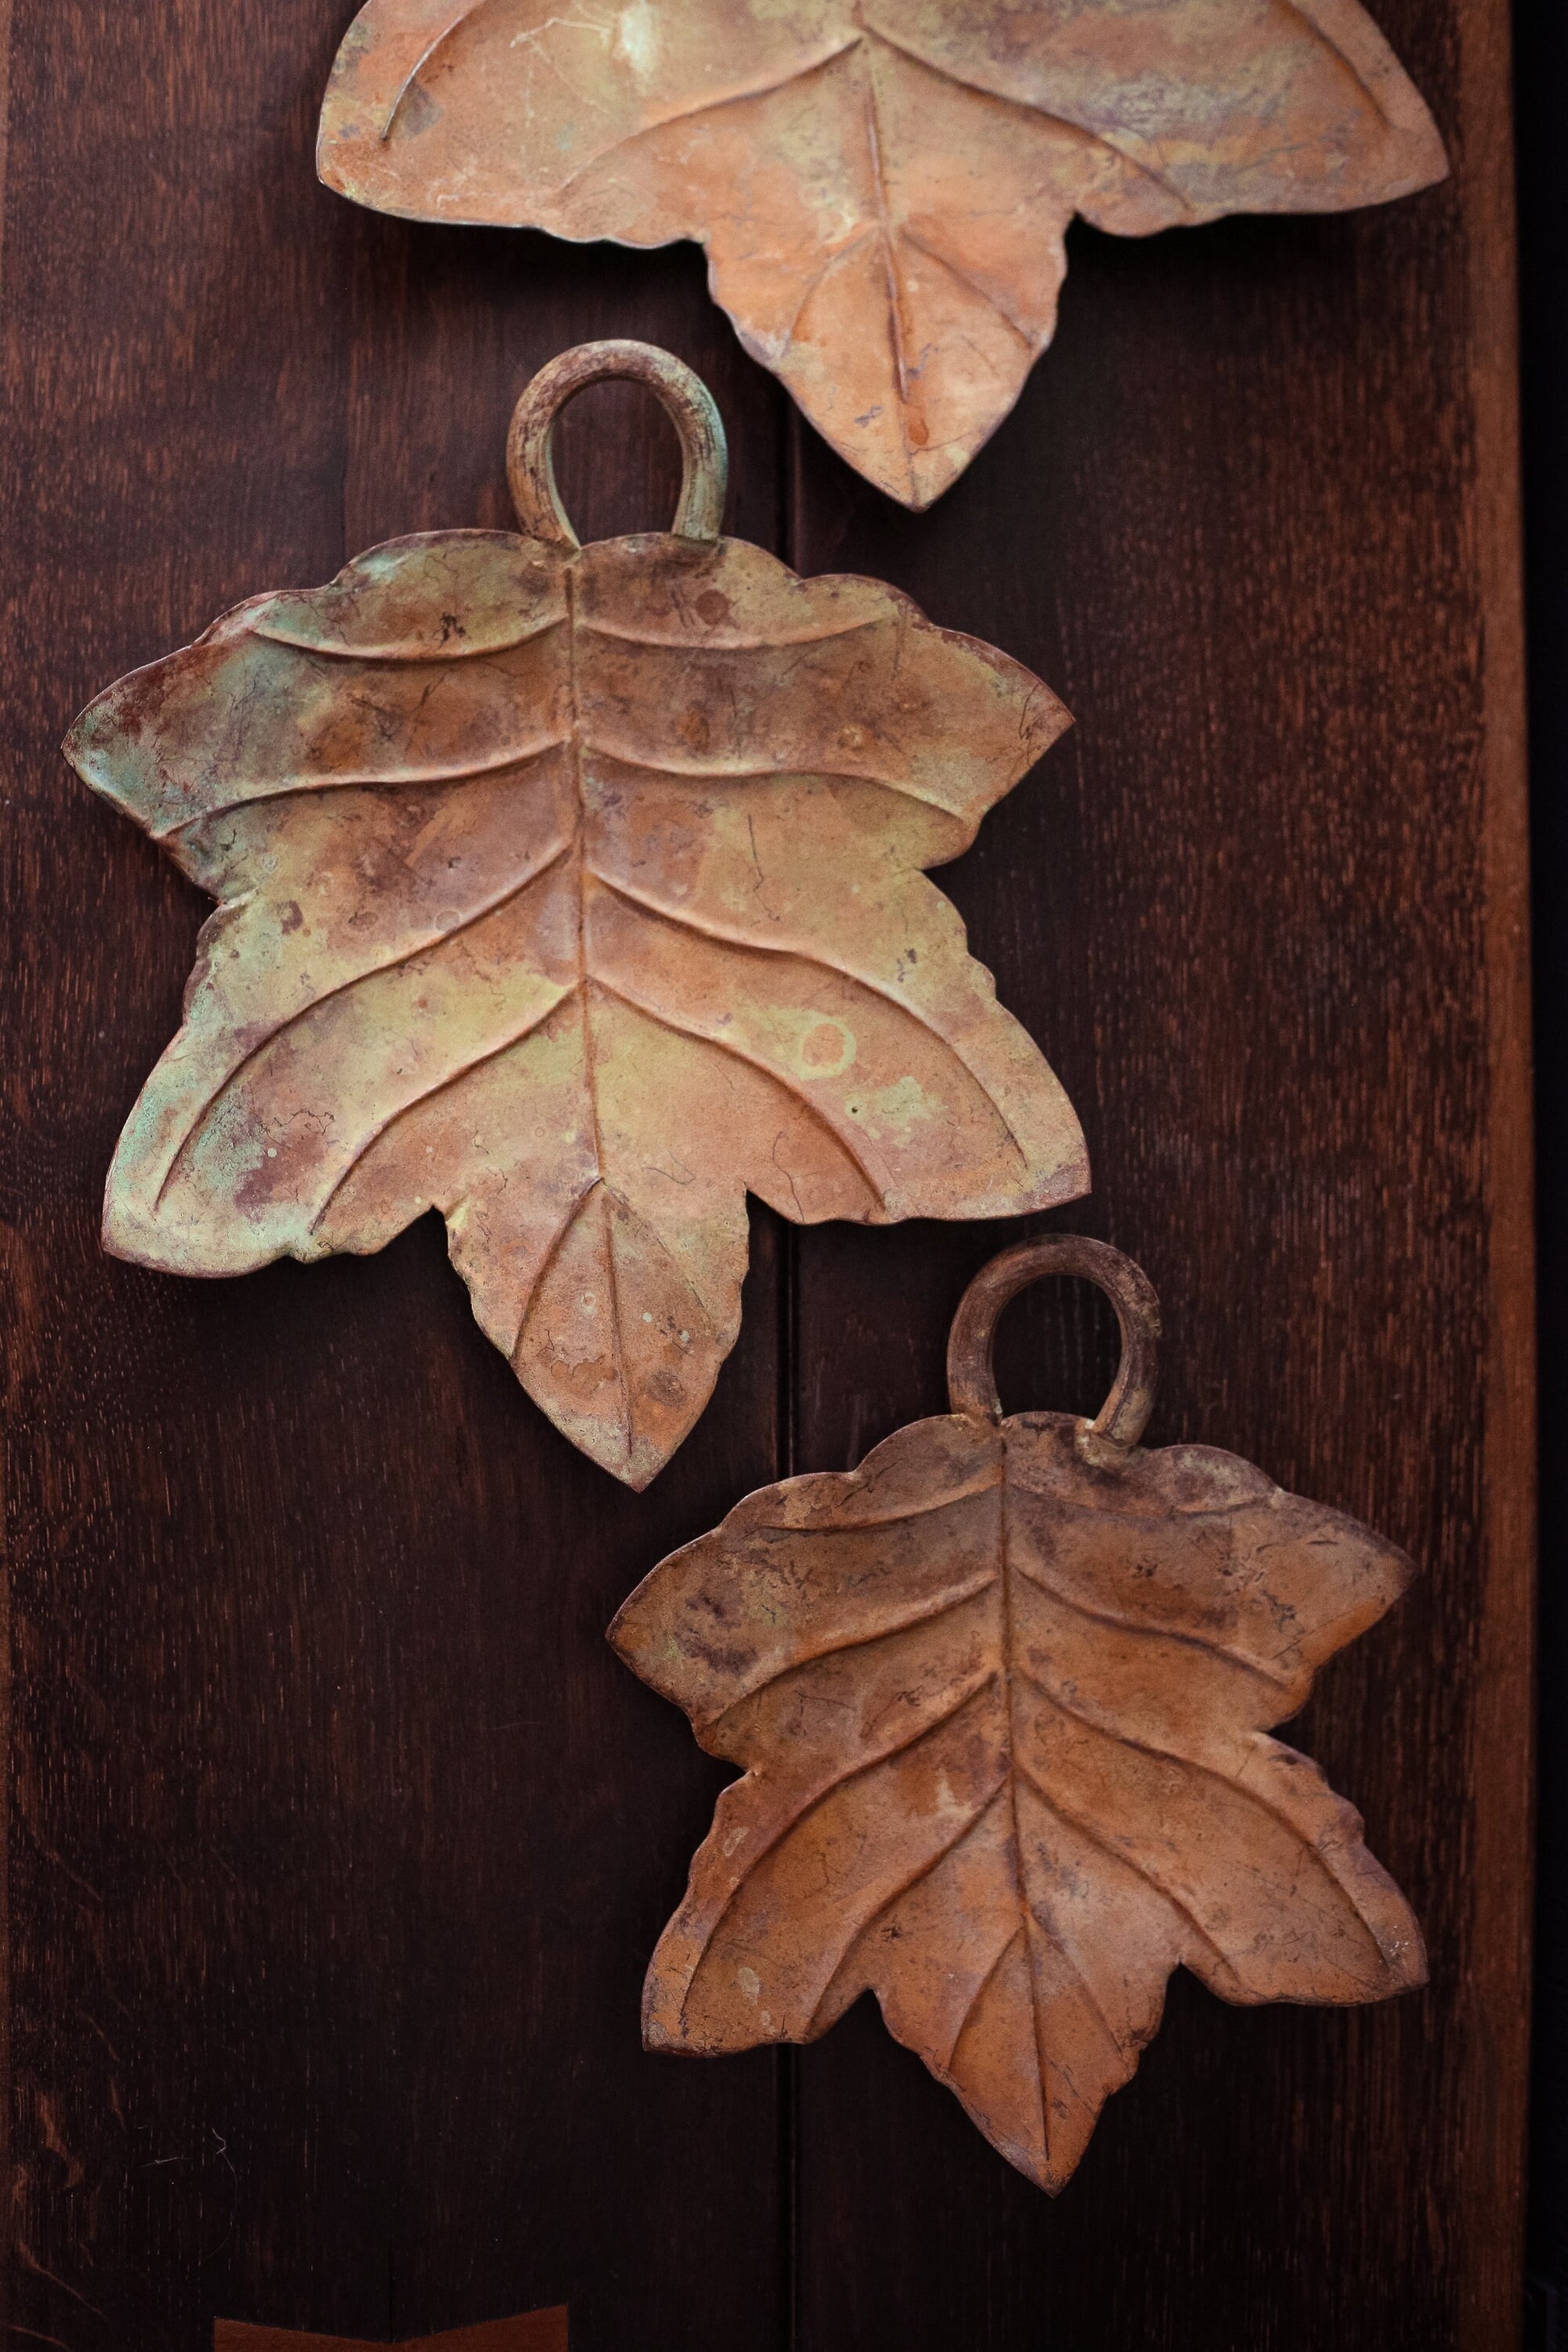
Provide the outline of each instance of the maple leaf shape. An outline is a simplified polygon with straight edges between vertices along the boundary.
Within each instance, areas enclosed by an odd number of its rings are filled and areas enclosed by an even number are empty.
[[[1045,2189],[1059,2189],[1080,2158],[1105,2098],[1127,2080],[1159,2022],[1167,1976],[1180,1963],[1230,2001],[1369,2001],[1425,1981],[1423,1939],[1402,1895],[1363,1846],[1361,1819],[1307,1759],[1265,1735],[1304,1703],[1315,1667],[1384,1612],[1412,1573],[1402,1553],[1346,1517],[1283,1492],[1249,1464],[1209,1447],[1121,1445],[1068,1416],[957,1414],[914,1423],[879,1445],[855,1473],[799,1477],[749,1496],[713,1533],[665,1559],[621,1610],[609,1638],[638,1675],[688,1712],[703,1748],[747,1768],[724,1793],[646,1979],[643,2031],[649,2048],[709,2054],[820,2036],[868,1988],[895,2036],[915,2050],[1003,2154]]]
[[[612,1472],[640,1487],[663,1465],[700,1412],[738,1329],[749,1190],[796,1222],[1008,1215],[1078,1195],[1088,1179],[1080,1129],[1058,1082],[968,952],[960,918],[920,869],[950,859],[1068,720],[1047,688],[1005,655],[931,625],[896,591],[851,576],[804,581],[753,546],[662,533],[597,543],[464,530],[402,540],[358,559],[327,588],[253,598],[184,650],[119,682],[82,714],[65,747],[74,765],[221,903],[203,931],[182,1025],[132,1112],[108,1179],[104,1240],[117,1255],[180,1273],[238,1275],[279,1256],[375,1250],[434,1204],[482,1326],[558,1427]]]
[[[874,484],[918,509],[952,483],[1009,410],[1053,331],[1070,216],[1129,236],[1246,211],[1337,210],[1394,198],[1444,176],[1444,151],[1426,108],[1356,0],[368,0],[345,37],[325,96],[317,160],[326,184],[376,210],[442,221],[539,226],[564,237],[649,246],[690,237],[707,246],[711,289],[753,356],[778,373],[817,430]]]

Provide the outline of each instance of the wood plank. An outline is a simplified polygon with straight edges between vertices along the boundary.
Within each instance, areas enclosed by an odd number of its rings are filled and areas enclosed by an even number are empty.
[[[893,513],[805,439],[793,519],[801,568],[872,570],[1040,669],[1081,722],[945,878],[1002,990],[1054,1059],[1089,1128],[1095,1197],[1048,1222],[1104,1235],[1142,1260],[1165,1301],[1168,1367],[1152,1436],[1228,1445],[1405,1543],[1428,1572],[1402,1611],[1330,1669],[1296,1736],[1366,1811],[1373,1845],[1414,1897],[1433,1947],[1431,1991],[1373,2012],[1231,2011],[1178,1977],[1163,2029],[1060,2200],[1049,2204],[1002,2162],[865,2006],[801,2060],[798,2120],[802,2352],[1017,2352],[1038,2344],[1285,2348],[1504,2345],[1517,2338],[1529,1816],[1530,1257],[1517,501],[1511,420],[1511,247],[1503,0],[1384,0],[1377,14],[1437,110],[1460,168],[1450,187],[1345,220],[1242,221],[1130,245],[1076,231],[1060,338],[995,444],[928,519]],[[807,1234],[799,1245],[798,1466],[842,1467],[901,1421],[941,1408],[944,1326],[967,1276],[1007,1229]],[[1110,1332],[1085,1302],[1037,1293],[1011,1313],[1005,1400],[1093,1410],[1105,1390]]]
[[[778,2261],[772,2059],[719,2070],[656,2064],[638,2047],[639,1978],[721,1776],[602,1643],[612,1609],[647,1566],[775,1469],[777,1259],[762,1219],[742,1339],[703,1425],[647,1498],[620,1490],[549,1429],[477,1328],[429,1220],[376,1259],[275,1268],[241,1283],[181,1283],[103,1260],[95,1237],[104,1169],[127,1106],[173,1027],[204,901],[62,768],[58,736],[85,697],[258,589],[324,580],[363,541],[422,526],[504,520],[503,429],[532,363],[603,328],[650,328],[708,367],[735,425],[742,526],[766,539],[777,519],[778,399],[713,317],[694,253],[654,258],[624,300],[625,257],[517,239],[447,237],[358,214],[313,181],[313,114],[347,2],[183,0],[154,13],[99,0],[21,0],[16,20],[5,360],[13,434],[6,482],[12,1093],[5,1182],[10,1571],[18,1671],[15,1733],[16,2339],[95,2352],[206,2352],[215,2310],[274,2326],[386,2340],[570,2297],[576,2352],[686,2352],[693,2311],[726,2347],[772,2351]],[[563,467],[590,530],[661,520],[672,489],[663,420],[615,401],[572,418]]]
[[[1558,94],[1568,78],[1568,15],[1552,0],[1522,0],[1516,9],[1523,416],[1531,688],[1530,711],[1531,764],[1538,782],[1531,812],[1535,933],[1538,1167],[1542,1215],[1539,1224],[1540,1383],[1542,1561],[1556,1562],[1568,1542],[1568,1449],[1549,1440],[1568,1416],[1568,1233],[1551,1208],[1568,1172],[1568,934],[1561,917],[1568,887],[1568,803],[1560,784],[1568,769],[1568,709],[1561,688],[1563,648],[1568,645],[1568,464],[1564,463],[1563,420],[1568,410],[1568,206],[1562,189]],[[1542,1699],[1530,2162],[1530,2352],[1548,2352],[1568,2305],[1568,1743],[1555,1728],[1563,1692],[1568,1688],[1568,1585],[1546,1568],[1539,1592],[1539,1688]]]
[[[1458,1991],[1466,2113],[1487,2122],[1462,2136],[1457,2189],[1462,2210],[1489,2221],[1466,2234],[1458,2279],[1458,2352],[1483,2352],[1517,2333],[1524,2298],[1535,1809],[1533,1720],[1538,1539],[1538,1453],[1531,1019],[1529,752],[1527,730],[1511,12],[1499,5],[1460,9],[1459,98],[1473,443],[1471,484],[1484,733],[1481,820],[1489,1092],[1487,1120],[1489,1281],[1484,1452],[1486,1549],[1479,1592],[1468,1766],[1473,1801],[1468,1962]]]

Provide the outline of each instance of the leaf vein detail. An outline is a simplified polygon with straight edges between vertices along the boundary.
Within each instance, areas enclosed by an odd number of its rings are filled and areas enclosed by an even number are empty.
[[[879,1511],[845,1512],[832,1519],[803,1528],[786,1521],[756,1522],[771,1533],[816,1536],[907,1523],[926,1518],[956,1504],[995,1489],[1001,1483],[1001,1463],[994,1461],[987,1463],[978,1476],[931,1499]]]
[[[763,1690],[771,1689],[826,1659],[872,1646],[923,1626],[937,1623],[996,1585],[997,1571],[986,1570],[975,1574],[956,1589],[949,1588],[939,1599],[879,1624],[868,1632],[830,1641],[803,1656],[793,1656],[784,1664],[764,1669],[753,1679],[746,1679],[715,1713],[694,1719],[700,1732],[711,1731],[730,1713]]]
[[[1024,1666],[1014,1668],[1056,1710],[1112,1744],[1171,1764],[1222,1788],[1282,1828],[1303,1860],[1317,1871],[1348,1916],[1352,1917],[1381,1969],[1387,1964],[1383,1948],[1350,1889],[1346,1887],[1327,1856],[1284,1806],[1278,1805],[1235,1776],[1194,1757],[1138,1738],[1120,1727],[1112,1730],[1081,1709],[1071,1705]],[[1165,1888],[1161,1888],[1173,1903],[1179,1900]]]
[[[1012,1564],[1020,1579],[1072,1615],[1108,1629],[1131,1633],[1140,1639],[1168,1641],[1195,1650],[1241,1672],[1253,1674],[1288,1696],[1294,1692],[1295,1679],[1200,1634],[1158,1624],[1122,1612],[1095,1606],[1043,1575],[1030,1563],[1016,1560]]]
[[[994,1668],[975,1675],[957,1699],[932,1720],[874,1755],[817,1784],[786,1817],[779,1820],[771,1835],[747,1859],[744,1868],[737,1874],[702,1934],[702,1948],[689,1980],[693,1983],[724,1921],[753,1872],[763,1861],[837,1794],[900,1756],[906,1755],[953,1722],[974,1700],[1000,1679]],[[989,1792],[971,1819],[978,1819],[1004,1785],[999,1779],[997,1789]],[[746,1777],[754,1785],[767,1775],[753,1769]]]
[[[607,142],[556,184],[552,195],[558,202],[581,180],[610,156],[677,123],[694,121],[778,93],[827,68],[840,58],[860,47],[863,37],[858,30],[816,58],[758,83],[672,110]],[[477,0],[477,5],[486,5],[486,0]]]
[[[833,627],[781,632],[776,635],[763,636],[716,632],[700,639],[677,635],[655,635],[642,629],[620,627],[599,616],[580,616],[577,625],[582,633],[656,650],[668,649],[683,653],[721,653],[772,652],[797,646],[831,643],[878,629],[900,626],[901,615],[890,610]]]
[[[468,763],[450,769],[413,770],[403,772],[332,773],[300,777],[264,791],[214,804],[164,827],[153,826],[153,837],[163,843],[211,819],[242,810],[309,794],[354,789],[436,789],[486,781],[512,770],[529,767],[552,751],[565,747],[567,737],[553,737],[540,743],[481,763]]]
[[[567,616],[561,611],[503,638],[474,642],[445,643],[426,650],[391,642],[376,645],[354,645],[342,640],[315,641],[251,623],[247,634],[293,654],[376,667],[423,667],[479,660],[510,652],[563,626]]]
[[[814,2039],[818,2019],[834,1983],[851,1955],[884,1917],[975,1833],[1004,1793],[1001,1782],[979,1810],[962,1824],[957,1831],[874,1906],[866,1918],[854,1927],[841,1947],[801,2038]]]
[[[880,26],[868,26],[867,34],[905,59],[969,95],[1026,115],[1036,122],[1069,132],[1091,143],[1106,148],[1191,213],[1200,210],[1181,190],[1148,163],[1123,147],[1103,129],[1075,121],[1026,99],[1016,98],[972,80],[947,65],[927,58]]]
[[[573,992],[567,989],[552,1003],[530,1015],[528,1021],[501,1042],[482,1051],[425,1087],[389,1114],[367,1137],[335,1180],[310,1223],[314,1234],[325,1221],[333,1202],[369,1153],[396,1126],[431,1100],[460,1084],[479,1069],[511,1052],[548,1021]]]
[[[1026,1928],[1021,1918],[1005,1939],[977,1982],[966,2005],[943,2062],[943,2071],[951,2074],[956,2070],[959,2049],[965,2032],[977,2013],[983,2000],[1006,1958],[1022,1937],[1027,1937]]]
[[[613,895],[663,921],[722,945],[761,955],[790,958],[861,987],[909,1020],[957,1062],[993,1112],[1025,1165],[1028,1158],[1002,1107],[958,1048],[930,1018],[883,982],[808,947],[755,939],[668,906],[590,866],[587,872]]]
[[[939,251],[905,224],[899,230],[900,237],[958,282],[970,289],[995,313],[1033,355],[1041,348],[1041,338],[1022,326],[994,291],[985,287],[970,272]]]
[[[157,1213],[185,1152],[223,1097],[250,1066],[279,1038],[326,1004],[364,982],[416,961],[419,955],[436,950],[504,908],[555,866],[574,845],[570,842],[560,844],[530,872],[455,925],[399,951],[323,991],[278,1022],[226,1074],[219,1085],[205,1096],[181,1137],[158,1187],[153,1206]]]
[[[838,1147],[858,1172],[878,1207],[886,1209],[886,1192],[858,1150],[853,1146],[818,1104],[767,1061],[747,1053],[731,1042],[717,1039],[646,1003],[595,971],[591,984],[646,1018],[683,1037],[736,1059],[773,1081],[779,1089],[799,1104]]]
[[[1142,1880],[1184,1920],[1232,1980],[1240,1981],[1233,1964],[1183,1896],[1174,1892],[1152,1867],[1109,1840],[1104,1833],[1061,1801],[1016,1750],[1013,1769],[1045,1809],[1102,1853]]]
[[[442,47],[470,20],[489,5],[489,0],[467,0],[452,19],[426,46],[398,88],[379,134],[380,141],[384,143],[389,140],[398,114],[421,73]]]

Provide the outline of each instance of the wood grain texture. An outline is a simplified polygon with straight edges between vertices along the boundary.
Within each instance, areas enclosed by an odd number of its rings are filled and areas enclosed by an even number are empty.
[[[1521,0],[1516,11],[1522,354],[1521,373],[1531,663],[1530,727],[1531,766],[1541,786],[1532,795],[1539,1198],[1548,1205],[1568,1177],[1568,930],[1560,919],[1568,893],[1568,705],[1561,691],[1563,648],[1568,645],[1568,453],[1562,430],[1568,397],[1568,205],[1560,201],[1559,141],[1552,100],[1568,71],[1568,15],[1552,0]],[[1531,2352],[1547,2352],[1552,2317],[1568,2308],[1568,1738],[1561,1722],[1561,1695],[1568,1686],[1568,1580],[1547,1571],[1540,1586],[1539,1687],[1542,1696],[1531,2089],[1530,2272],[1535,2333],[1526,2335]],[[1540,1223],[1541,1373],[1540,1425],[1544,1434],[1563,1426],[1568,1412],[1568,1230],[1548,1212]],[[1541,1454],[1541,1558],[1560,1559],[1568,1541],[1568,1448],[1547,1444]]]
[[[1458,2352],[1484,2352],[1519,2304],[1524,2255],[1532,1909],[1530,1871],[1535,1817],[1531,1706],[1535,1665],[1538,1478],[1529,826],[1517,294],[1515,259],[1512,91],[1507,27],[1477,13],[1460,16],[1460,122],[1468,171],[1466,244],[1475,456],[1472,525],[1481,619],[1479,660],[1485,740],[1481,828],[1488,1053],[1491,1079],[1487,1143],[1489,1330],[1483,1463],[1487,1543],[1475,1653],[1475,1696],[1467,1763],[1475,1806],[1469,1954],[1460,2022],[1468,2117],[1458,2193],[1464,2206],[1498,2214],[1493,2230],[1467,2237],[1458,2280]]]
[[[694,249],[640,256],[358,215],[313,184],[314,112],[351,0],[15,1],[5,271],[9,1022],[4,1170],[9,1591],[13,1618],[14,2341],[84,2352],[208,2352],[213,2315],[386,2341],[566,2298],[579,2352],[1489,2352],[1515,2341],[1527,1811],[1523,1068],[1504,0],[1378,0],[1378,21],[1435,109],[1458,168],[1453,185],[1356,219],[1237,223],[1138,245],[1076,232],[1066,331],[994,442],[929,518],[892,510],[805,435],[708,301]],[[858,2013],[803,2058],[686,2065],[638,2051],[637,1985],[721,1777],[602,1644],[603,1625],[653,1560],[786,1469],[841,1469],[902,1421],[941,1407],[942,1338],[967,1275],[1012,1228],[784,1234],[756,1210],[744,1330],[702,1424],[646,1498],[623,1494],[538,1421],[453,1296],[430,1220],[379,1257],[199,1285],[105,1262],[96,1241],[102,1174],[138,1082],[174,1020],[200,899],[68,777],[55,746],[87,696],[248,592],[329,578],[350,551],[408,530],[509,520],[500,439],[521,384],[564,344],[614,332],[668,344],[708,380],[739,454],[728,525],[805,571],[867,570],[1037,669],[1079,723],[942,884],[1085,1118],[1098,1186],[1084,1220],[1146,1263],[1184,1345],[1151,1435],[1221,1444],[1399,1541],[1427,1570],[1399,1613],[1330,1669],[1298,1736],[1352,1800],[1429,1935],[1434,1988],[1384,2012],[1228,2011],[1179,1975],[1163,2035],[1054,2208],[988,2151],[914,2060]],[[563,426],[563,488],[584,537],[665,521],[678,487],[674,439],[638,394],[588,392]],[[1110,1318],[1042,1297],[1004,1326],[1006,1403],[1092,1403],[1110,1375]]]

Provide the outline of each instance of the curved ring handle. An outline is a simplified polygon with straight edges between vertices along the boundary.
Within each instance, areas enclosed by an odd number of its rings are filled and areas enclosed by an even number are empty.
[[[703,382],[683,362],[663,349],[629,339],[584,343],[563,352],[537,373],[516,404],[508,436],[507,462],[509,482],[522,530],[530,537],[575,551],[581,545],[558,495],[552,454],[552,431],[561,408],[588,384],[608,378],[625,378],[646,384],[658,397],[679,436],[683,459],[682,488],[672,528],[675,535],[698,541],[715,541],[719,538],[727,483],[727,442],[718,408]]]
[[[1154,1400],[1161,1322],[1157,1295],[1147,1276],[1133,1261],[1105,1243],[1081,1236],[1052,1235],[1024,1242],[994,1257],[973,1279],[962,1298],[950,1334],[947,1366],[952,1411],[975,1418],[997,1420],[1002,1414],[993,1362],[994,1338],[1001,1312],[1013,1298],[1037,1280],[1052,1276],[1078,1276],[1092,1281],[1106,1293],[1117,1311],[1122,1354],[1110,1394],[1090,1427],[1091,1434],[1129,1448],[1139,1443]]]

